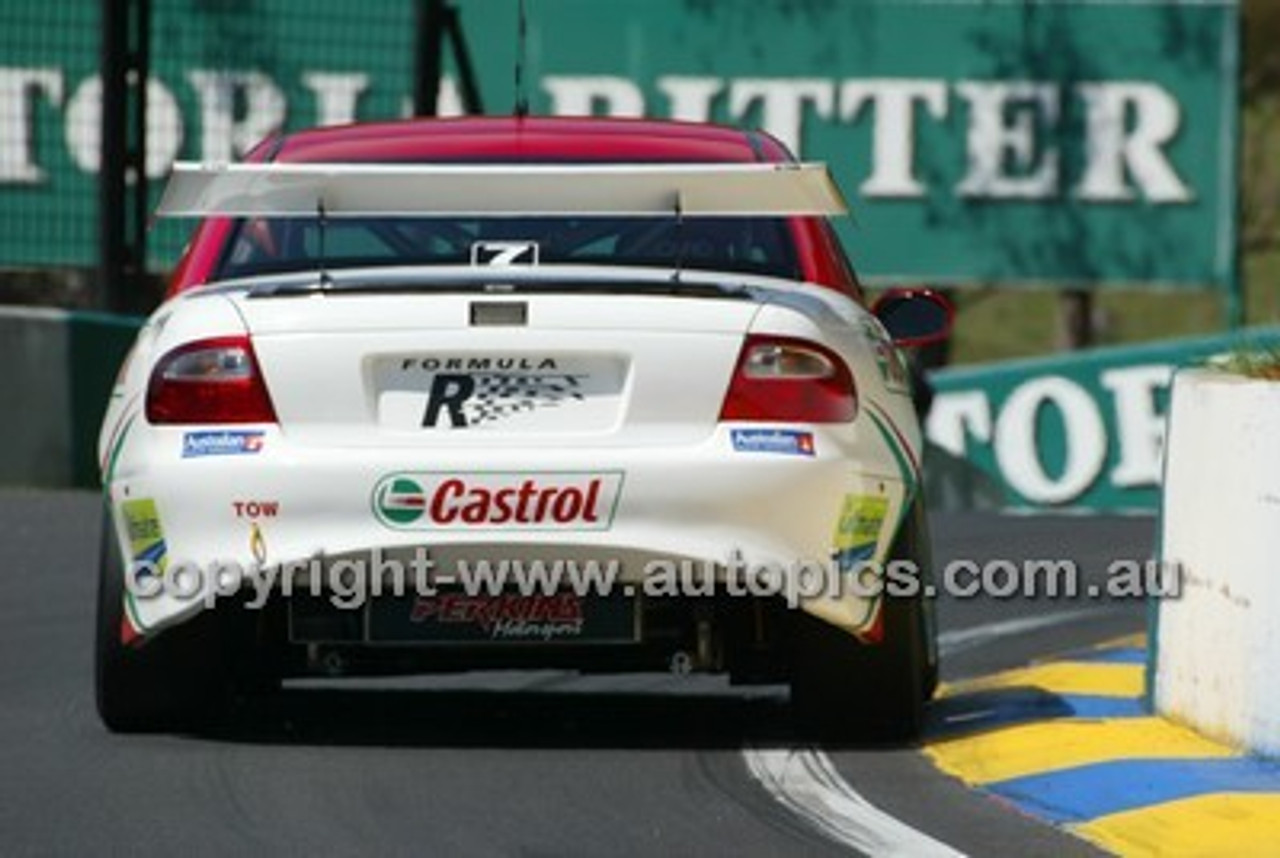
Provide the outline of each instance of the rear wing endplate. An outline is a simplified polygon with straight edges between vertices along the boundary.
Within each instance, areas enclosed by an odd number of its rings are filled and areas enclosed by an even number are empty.
[[[844,214],[848,207],[824,164],[785,163],[641,164],[288,164],[204,164],[177,162],[156,214],[169,217],[239,216],[246,217],[529,216],[659,216],[720,217],[755,216],[830,216]]]

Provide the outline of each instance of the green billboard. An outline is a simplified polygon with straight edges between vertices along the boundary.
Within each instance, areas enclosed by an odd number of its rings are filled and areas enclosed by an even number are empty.
[[[763,127],[790,145],[800,158],[829,162],[853,204],[854,216],[840,228],[859,269],[871,281],[1063,286],[1126,285],[1195,288],[1231,285],[1235,278],[1238,12],[1236,0],[682,0],[529,0],[524,77],[531,106],[538,113],[647,115]],[[412,90],[415,6],[411,0],[341,0],[320,5],[294,0],[153,0],[148,174],[160,180],[173,159],[226,160],[274,129],[405,115]],[[61,0],[7,0],[6,14],[40,29],[39,40],[0,35],[0,216],[16,227],[0,231],[0,264],[92,264],[94,229],[51,234],[30,224],[92,216],[95,193],[96,55],[83,49],[100,4]],[[508,112],[515,103],[516,0],[457,0],[456,6],[488,113]],[[152,243],[154,265],[172,262],[181,235],[161,232]],[[441,112],[459,109],[457,70],[447,61]]]
[[[761,126],[782,139],[802,158],[829,162],[852,201],[854,214],[843,235],[863,274],[874,280],[942,283],[1225,285],[1233,278],[1238,10],[1233,2],[1142,2],[1094,0],[1039,2],[868,0],[861,2],[740,2],[537,0],[530,3],[529,61],[536,108],[555,113],[628,113]],[[469,24],[484,17],[486,40],[501,42],[516,24],[497,15],[490,0],[462,3]],[[485,93],[501,92],[511,73],[497,53],[481,64]]]
[[[1026,509],[1066,509],[1086,511],[1155,511],[1159,506],[1166,424],[1172,376],[1177,368],[1204,362],[1216,355],[1240,351],[1273,352],[1280,344],[1280,328],[1262,326],[1231,335],[1149,343],[1138,346],[1102,348],[1058,356],[942,370],[930,375],[936,393],[925,423],[928,441],[953,461],[940,457],[933,478],[958,474],[956,459],[985,476],[983,504]],[[963,492],[951,505],[973,505],[974,499]]]

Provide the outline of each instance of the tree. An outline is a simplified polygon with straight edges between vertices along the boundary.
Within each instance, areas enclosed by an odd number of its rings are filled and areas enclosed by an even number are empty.
[[[1243,242],[1246,251],[1266,251],[1280,246],[1280,3],[1275,0],[1245,0],[1243,7],[1243,36],[1244,50],[1241,89],[1243,116],[1243,159],[1240,184]]]

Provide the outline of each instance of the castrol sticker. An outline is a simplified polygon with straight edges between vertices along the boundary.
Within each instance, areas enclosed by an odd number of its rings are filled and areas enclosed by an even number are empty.
[[[398,530],[464,531],[469,530],[607,530],[611,525],[623,482],[622,472],[472,473],[439,473],[405,472],[386,475],[374,485],[371,504],[376,518],[387,527]]]

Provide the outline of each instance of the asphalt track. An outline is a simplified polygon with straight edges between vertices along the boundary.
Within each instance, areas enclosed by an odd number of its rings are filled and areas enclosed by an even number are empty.
[[[457,855],[848,854],[849,850],[785,807],[750,773],[743,748],[786,750],[795,744],[784,692],[731,690],[717,679],[646,676],[581,678],[557,673],[498,674],[288,689],[277,701],[250,705],[216,735],[116,737],[97,721],[92,702],[92,619],[100,498],[87,492],[0,492],[0,854],[160,854]],[[825,751],[844,782],[881,811],[962,853],[1096,855],[1087,845],[975,794],[937,771],[916,749],[842,748]],[[1136,601],[981,599],[940,601],[939,615],[946,651],[944,680],[990,672],[1142,629],[1145,608]],[[933,525],[938,560],[1074,559],[1097,584],[1110,560],[1148,558],[1154,533],[1151,519],[1018,518],[939,516]]]

